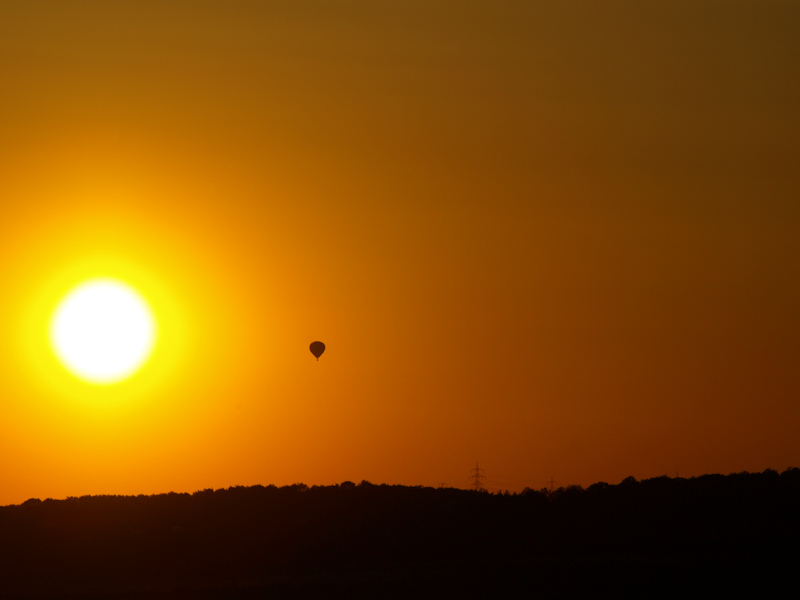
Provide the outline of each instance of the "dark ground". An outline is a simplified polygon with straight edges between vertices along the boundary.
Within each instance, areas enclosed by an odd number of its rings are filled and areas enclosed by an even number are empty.
[[[552,492],[527,490],[520,494],[494,494],[464,490],[343,483],[337,486],[236,487],[224,490],[131,497],[102,496],[26,502],[17,506],[0,507],[0,598],[130,599],[137,598],[515,598],[711,598],[742,595],[775,596],[800,573],[800,469],[790,469],[780,474],[774,471],[683,479],[662,477],[638,482],[630,477],[618,485],[596,484],[585,490],[573,487]]]

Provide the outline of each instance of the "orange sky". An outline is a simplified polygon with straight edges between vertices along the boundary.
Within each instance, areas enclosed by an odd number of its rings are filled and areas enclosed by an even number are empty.
[[[800,6],[797,2],[427,1],[99,2],[0,2],[0,504],[87,494],[139,494],[258,484],[359,482],[468,486],[469,469],[479,460],[492,489],[543,488],[551,475],[561,484],[749,470],[800,466],[800,202]],[[82,384],[60,369],[45,341],[49,313],[69,286],[95,274],[126,278],[153,302],[163,334],[151,362],[131,381],[107,388]],[[318,363],[307,349],[316,338],[328,346]]]

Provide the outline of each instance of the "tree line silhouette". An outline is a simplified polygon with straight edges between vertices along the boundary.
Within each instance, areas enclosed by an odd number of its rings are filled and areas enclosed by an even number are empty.
[[[724,590],[760,589],[787,580],[800,564],[800,469],[785,470],[682,478],[659,477],[640,481],[630,477],[615,485],[597,483],[585,489],[576,486],[509,493],[349,482],[330,486],[255,486],[147,496],[88,496],[58,500],[31,499],[20,505],[0,507],[0,597],[170,598],[355,597],[500,597],[523,590],[547,597],[674,597],[708,597]]]

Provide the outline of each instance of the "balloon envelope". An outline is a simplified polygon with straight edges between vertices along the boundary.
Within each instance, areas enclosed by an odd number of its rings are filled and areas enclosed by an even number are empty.
[[[325,344],[319,341],[315,341],[310,344],[310,351],[318,360],[320,356],[324,351],[325,349]]]

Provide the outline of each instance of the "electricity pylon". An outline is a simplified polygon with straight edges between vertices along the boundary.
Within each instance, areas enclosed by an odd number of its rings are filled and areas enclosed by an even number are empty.
[[[471,486],[480,491],[484,489],[482,480],[486,477],[481,473],[485,470],[478,467],[478,461],[476,461],[476,467],[471,470],[472,474],[468,477],[473,480]]]

